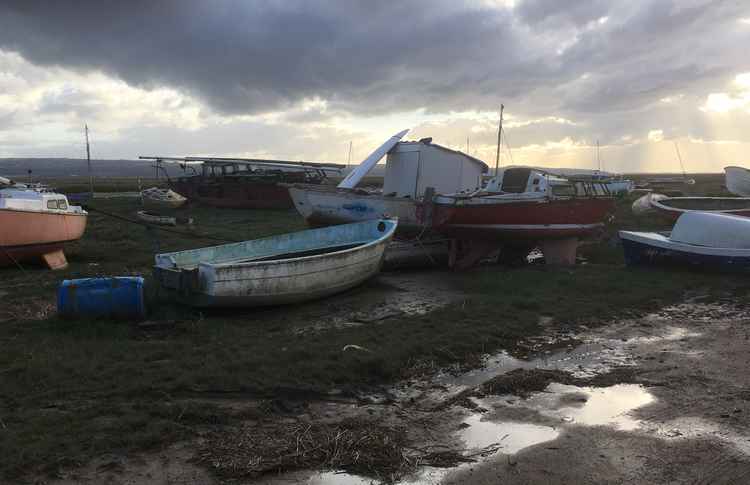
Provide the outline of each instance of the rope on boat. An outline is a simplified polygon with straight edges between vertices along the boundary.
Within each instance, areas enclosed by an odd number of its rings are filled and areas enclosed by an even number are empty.
[[[27,273],[24,267],[10,254],[4,246],[0,246],[5,256],[11,260],[23,273]]]
[[[157,229],[162,231],[201,240],[211,240],[226,243],[230,243],[241,242],[241,241],[229,239],[213,237],[208,235],[189,232],[186,232],[169,229],[157,224],[136,220],[117,214],[108,212],[89,206],[86,209],[92,212],[97,212],[103,215],[117,219],[134,224],[143,226],[149,228]]]

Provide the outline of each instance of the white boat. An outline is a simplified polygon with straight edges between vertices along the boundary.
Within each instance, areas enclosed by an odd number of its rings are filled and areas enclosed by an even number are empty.
[[[650,205],[656,214],[664,218],[676,221],[682,214],[693,211],[720,213],[730,215],[750,217],[750,197],[672,197],[664,196],[656,197],[661,194],[656,194],[650,198]]]
[[[137,212],[137,217],[143,221],[152,224],[168,226],[176,226],[179,224],[193,225],[193,218],[186,218],[162,215],[148,211],[143,210]]]
[[[319,298],[347,290],[363,282],[378,273],[382,264],[385,250],[397,227],[397,220],[377,219],[369,221],[308,230],[237,243],[156,255],[154,273],[161,287],[175,291],[186,303],[200,307],[245,307],[295,303]]]
[[[622,175],[604,171],[598,170],[563,168],[555,168],[537,167],[535,166],[530,168],[571,180],[585,180],[593,182],[599,182],[607,188],[608,193],[613,195],[626,194],[632,192],[635,188],[635,183],[631,180],[625,179]],[[513,166],[509,166],[508,168],[513,168]]]
[[[18,265],[22,262],[30,260],[41,260],[51,269],[61,269],[67,267],[67,261],[63,251],[65,244],[78,240],[83,236],[87,221],[87,212],[78,206],[70,205],[65,195],[44,190],[29,189],[25,184],[17,184],[3,177],[0,181],[0,266]]]
[[[651,203],[667,198],[667,195],[649,192],[634,201],[632,205],[632,211],[635,216],[644,216],[656,213],[656,210]]]
[[[383,217],[394,217],[399,219],[399,232],[420,232],[424,225],[418,220],[418,205],[414,199],[394,196],[385,196],[379,191],[368,192],[363,190],[355,190],[340,189],[331,186],[291,185],[288,190],[297,210],[311,226],[316,227],[366,221]]]
[[[669,237],[661,233],[623,231],[619,233],[622,242],[626,264],[630,266],[641,265],[674,265],[688,267],[701,267],[720,270],[745,271],[750,270],[750,218],[716,213],[692,211],[680,215]]]
[[[746,197],[750,196],[750,170],[736,166],[729,166],[724,168],[725,174],[725,184],[729,192],[742,197]]]
[[[186,203],[187,199],[173,190],[155,187],[154,187],[141,191],[141,197],[145,207],[176,209],[180,207]]]
[[[389,144],[394,143],[387,153],[385,176],[382,190],[365,190],[348,187],[358,182],[367,174],[366,170],[356,170],[357,176],[348,179],[347,185],[337,187],[303,184],[289,184],[289,193],[297,210],[311,225],[316,226],[369,220],[386,216],[399,218],[399,233],[421,233],[425,227],[418,216],[425,193],[430,186],[438,193],[474,192],[482,186],[482,176],[489,169],[485,163],[469,155],[434,144],[429,138],[414,142],[397,142],[403,132],[389,139]],[[372,168],[377,160],[372,155],[363,162],[364,167]],[[383,145],[374,154],[383,156]]]

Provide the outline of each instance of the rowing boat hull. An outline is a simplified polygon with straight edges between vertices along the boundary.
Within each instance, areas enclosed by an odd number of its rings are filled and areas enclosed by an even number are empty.
[[[245,261],[216,264],[200,262],[196,267],[170,268],[169,261],[175,255],[158,255],[154,274],[162,286],[176,290],[185,302],[197,307],[252,307],[296,303],[321,298],[353,288],[378,273],[382,265],[385,249],[392,238],[397,225],[395,221],[370,221],[370,222],[304,231],[248,242],[203,249],[203,254],[186,252],[186,257],[198,260],[214,257],[222,252],[229,253],[280,251],[300,252],[324,249],[332,244],[341,245],[360,239],[362,234],[378,234],[367,242],[354,247],[315,255],[258,261]],[[367,225],[373,228],[352,227]]]
[[[714,197],[665,197],[661,198],[651,197],[650,202],[651,206],[655,213],[664,218],[674,222],[683,214],[696,211],[715,213],[745,217],[750,217],[750,198]]]
[[[83,214],[68,214],[6,209],[0,209],[0,266],[8,266],[19,262],[40,259],[45,260],[54,270],[67,266],[62,252],[65,244],[80,239],[85,231],[87,216]],[[55,255],[59,263],[51,265],[46,255]]]

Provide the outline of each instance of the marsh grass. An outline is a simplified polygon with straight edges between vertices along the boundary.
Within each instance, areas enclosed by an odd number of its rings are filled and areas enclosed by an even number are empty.
[[[231,420],[224,409],[191,403],[197,397],[226,396],[303,399],[337,390],[350,393],[449,365],[463,367],[481,364],[481,356],[502,349],[513,351],[524,339],[541,333],[540,316],[553,317],[555,324],[573,329],[581,322],[596,326],[627,312],[652,310],[679,299],[686,291],[746,295],[749,286],[739,277],[672,271],[633,270],[623,267],[617,245],[604,243],[584,251],[588,263],[569,270],[532,266],[509,270],[495,265],[455,274],[436,272],[436,277],[450,277],[463,297],[442,310],[416,316],[399,315],[366,325],[298,332],[300,314],[281,308],[202,312],[166,303],[152,303],[148,326],[112,321],[64,321],[54,315],[55,288],[63,278],[132,274],[149,275],[156,242],[162,250],[176,250],[215,244],[192,236],[160,232],[156,240],[144,228],[92,212],[86,236],[67,250],[71,267],[60,273],[29,267],[24,272],[11,268],[0,269],[0,289],[3,305],[0,311],[0,443],[0,476],[10,478],[41,471],[53,474],[61,467],[74,466],[104,452],[123,452],[160,447],[173,441],[195,436],[195,430]],[[303,229],[303,220],[291,211],[232,211],[198,207],[188,209],[197,222],[195,231],[235,241]],[[98,201],[95,208],[131,217],[138,207],[133,200]],[[369,352],[344,352],[347,344],[366,348]],[[353,291],[366,293],[376,281]]]

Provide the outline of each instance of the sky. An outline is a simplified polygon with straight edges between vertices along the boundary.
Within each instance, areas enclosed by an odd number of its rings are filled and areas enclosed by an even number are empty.
[[[389,136],[408,127],[407,139],[430,137],[437,143],[467,152],[494,166],[500,105],[504,104],[505,142],[500,163],[563,167],[598,168],[596,144],[603,169],[620,172],[679,172],[678,147],[687,172],[720,172],[725,165],[750,166],[750,5],[748,0],[475,0],[322,0],[130,0],[66,1],[0,1],[0,157],[83,157],[85,122],[91,130],[92,157],[121,159],[147,155],[213,155],[347,163],[351,141],[353,163],[358,163]]]

